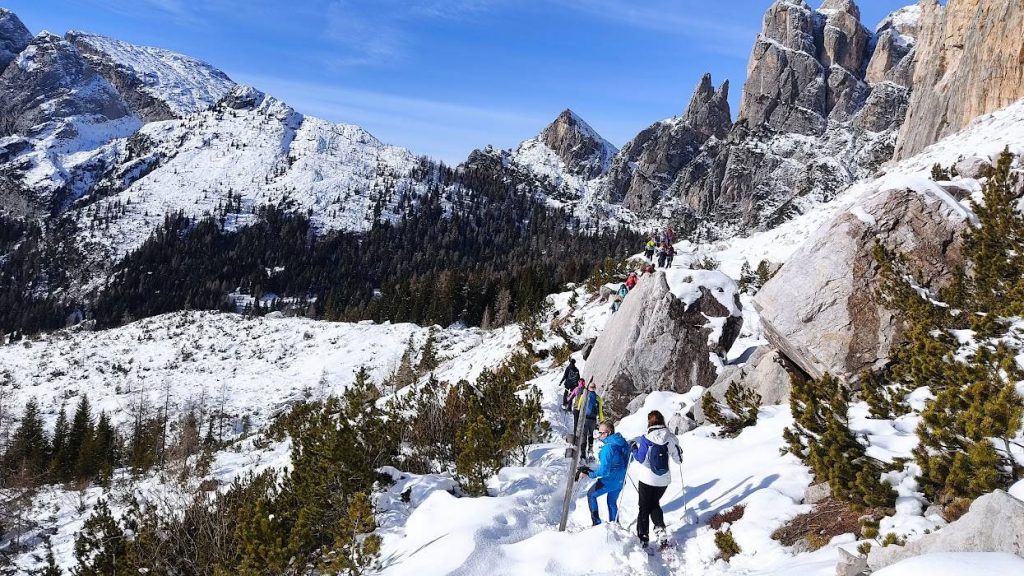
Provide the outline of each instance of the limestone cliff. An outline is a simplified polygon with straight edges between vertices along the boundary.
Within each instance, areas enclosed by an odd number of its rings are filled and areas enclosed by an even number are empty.
[[[898,138],[895,155],[897,159],[910,157],[941,138],[962,128],[973,118],[1006,106],[1024,96],[1024,3],[1019,0],[948,0],[945,7],[936,0],[921,0],[922,11],[916,54],[917,65],[913,77],[913,92],[905,121]]]

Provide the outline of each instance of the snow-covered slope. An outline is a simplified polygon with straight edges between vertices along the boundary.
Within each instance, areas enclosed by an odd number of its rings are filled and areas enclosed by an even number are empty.
[[[382,199],[385,218],[402,194],[420,194],[426,184],[412,174],[425,163],[404,149],[385,145],[357,126],[336,124],[301,115],[283,102],[247,86],[237,86],[212,109],[180,119],[147,124],[135,136],[115,142],[99,153],[113,157],[92,195],[82,199],[75,212],[89,241],[100,245],[102,255],[120,256],[140,245],[167,214],[180,211],[193,216],[215,213],[218,207],[227,205],[229,194],[242,210],[231,221],[239,225],[246,223],[253,207],[279,203],[296,210],[311,211],[315,224],[328,229],[365,230],[370,226],[375,202]],[[90,218],[117,204],[124,211],[102,230],[88,231]]]
[[[92,66],[116,86],[131,104],[134,112],[146,121],[160,120],[183,116],[208,109],[230,91],[235,84],[226,74],[206,63],[184,55],[155,47],[139,46],[111,38],[79,31],[70,31],[65,36],[79,51]]]

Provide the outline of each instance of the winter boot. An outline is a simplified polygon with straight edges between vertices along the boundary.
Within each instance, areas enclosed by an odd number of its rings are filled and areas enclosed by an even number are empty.
[[[670,545],[670,543],[666,529],[663,527],[654,527],[654,536],[655,540],[659,543],[660,547],[664,548]]]

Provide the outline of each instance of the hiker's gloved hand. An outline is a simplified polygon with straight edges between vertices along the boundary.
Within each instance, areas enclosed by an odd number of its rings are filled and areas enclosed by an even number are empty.
[[[589,467],[585,466],[580,466],[577,471],[577,480],[581,479],[584,477],[589,477],[589,474],[593,471]]]
[[[638,444],[636,440],[633,440],[629,441],[629,446],[631,451],[634,452],[638,449]]]

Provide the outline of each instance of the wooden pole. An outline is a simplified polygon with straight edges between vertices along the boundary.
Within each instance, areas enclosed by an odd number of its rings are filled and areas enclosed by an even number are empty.
[[[577,470],[581,453],[581,447],[586,439],[582,438],[586,417],[585,411],[589,401],[590,395],[596,393],[589,390],[589,385],[583,395],[579,415],[577,419],[576,428],[570,438],[571,447],[567,449],[567,455],[570,459],[570,465],[567,472],[566,485],[559,528],[560,533],[565,531],[575,483]]]

